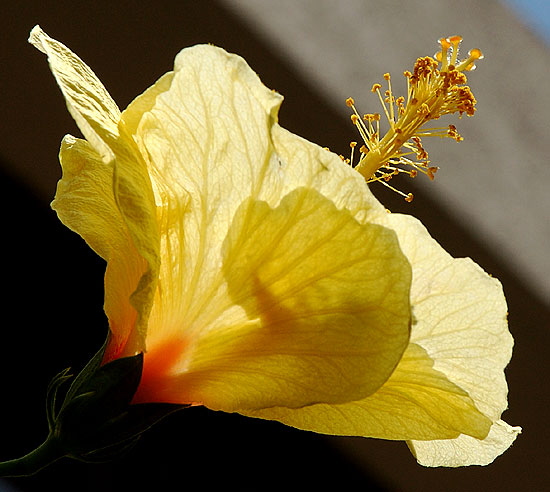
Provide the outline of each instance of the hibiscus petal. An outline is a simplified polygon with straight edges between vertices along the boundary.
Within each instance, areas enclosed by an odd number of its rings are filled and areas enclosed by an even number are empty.
[[[469,258],[454,259],[432,239],[423,225],[413,217],[395,214],[391,214],[382,221],[398,233],[401,246],[413,266],[413,283],[411,293],[411,300],[416,321],[411,334],[411,341],[423,347],[434,361],[434,368],[442,372],[453,382],[468,392],[480,410],[493,420],[497,420],[507,406],[507,386],[503,370],[511,358],[513,341],[507,325],[507,307],[500,282],[486,273]]]
[[[507,307],[500,282],[486,273],[470,259],[453,259],[430,236],[420,222],[410,216],[390,215],[382,220],[383,224],[395,229],[399,236],[401,246],[413,265],[413,282],[411,293],[414,317],[417,321],[411,333],[411,341],[423,347],[434,361],[434,368],[446,375],[448,379],[469,394],[478,409],[494,423],[487,438],[475,442],[466,436],[430,444],[415,441],[409,444],[417,451],[419,461],[430,466],[462,466],[470,464],[487,464],[504,451],[513,441],[521,429],[517,427],[511,427],[499,420],[507,405],[507,386],[503,370],[511,359],[513,340],[507,326]],[[429,450],[434,450],[433,457],[429,457]]]
[[[295,407],[316,402],[348,401],[374,392],[390,375],[408,343],[410,314],[408,299],[409,265],[402,255],[391,231],[376,225],[361,225],[347,211],[337,210],[331,202],[314,190],[303,188],[289,193],[275,210],[262,201],[248,200],[238,210],[225,243],[223,268],[228,285],[231,307],[223,317],[210,324],[190,346],[184,372],[174,375],[173,387],[165,390],[185,401],[200,402],[211,408],[229,411],[244,408],[260,408],[282,404]],[[158,393],[163,384],[155,383],[148,389]]]
[[[413,441],[408,443],[411,450],[420,464],[431,467],[458,467],[468,465],[488,465],[511,446],[521,431],[521,427],[513,427],[501,420],[497,420],[492,426],[488,436],[482,441],[466,435],[462,435],[455,439],[430,441]]]
[[[52,203],[52,207],[65,225],[82,236],[92,249],[107,262],[105,277],[105,311],[110,321],[114,337],[111,342],[113,352],[117,352],[129,337],[135,323],[137,314],[130,302],[130,297],[136,289],[140,279],[147,269],[147,265],[135,247],[114,198],[113,191],[113,166],[105,163],[88,142],[67,135],[61,144],[60,157],[63,175],[58,184],[55,199]]]
[[[105,241],[109,241],[107,234],[122,234],[121,241],[127,240],[124,236],[128,232],[139,254],[148,265],[130,299],[137,312],[137,319],[129,310],[124,310],[130,317],[120,322],[111,321],[111,329],[115,336],[107,350],[106,360],[123,355],[132,355],[144,349],[148,318],[156,283],[159,259],[159,243],[154,198],[145,162],[136,144],[125,128],[120,126],[120,111],[102,84],[90,68],[64,45],[51,38],[37,26],[31,32],[29,41],[48,56],[49,65],[65,98],[68,108],[88,142],[112,173],[112,183],[102,183],[113,196],[125,226],[119,231],[110,229],[103,232]],[[90,165],[97,170],[97,163],[92,155]],[[124,338],[130,343],[125,347],[120,346]],[[134,268],[141,270],[142,261]],[[133,330],[129,331],[135,319],[136,324]],[[81,172],[87,172],[83,163]],[[133,278],[133,268],[128,277]],[[80,234],[80,230],[75,227],[75,231]],[[113,290],[107,285],[107,291]],[[126,338],[131,335],[132,341]],[[81,222],[76,227],[83,226]]]
[[[272,136],[276,153],[279,161],[284,165],[285,180],[282,184],[284,195],[299,185],[315,189],[332,201],[338,209],[346,209],[362,224],[375,222],[376,218],[387,216],[387,210],[375,197],[367,186],[363,177],[333,153],[292,133],[278,125],[273,125]]]
[[[279,198],[277,183],[278,163],[273,155],[269,133],[282,97],[264,87],[242,58],[211,46],[198,46],[183,50],[177,57],[174,71],[165,75],[123,112],[121,128],[132,136],[145,160],[153,187],[162,258],[159,282],[149,325],[148,348],[152,348],[175,336],[185,336],[197,326],[204,326],[202,318],[213,316],[208,309],[224,281],[221,270],[221,246],[237,207],[249,196],[259,196],[264,188],[274,201]]]
[[[107,161],[111,160],[114,155],[105,140],[106,133],[112,137],[118,135],[118,122],[121,114],[118,107],[100,81],[86,64],[76,55],[61,43],[53,39],[43,32],[39,26],[35,26],[30,33],[29,42],[48,56],[48,62],[65,98],[68,109],[85,137],[95,150]]]
[[[391,378],[373,395],[358,402],[329,406],[315,405],[301,409],[269,409],[246,414],[279,420],[297,427],[326,433],[380,437],[391,439],[417,439],[410,444],[417,449],[432,449],[422,441],[433,440],[441,447],[437,460],[445,464],[444,452],[450,452],[449,460],[456,460],[455,456],[469,457],[460,451],[465,443],[477,438],[476,445],[481,448],[486,444],[485,457],[493,451],[493,459],[502,452],[517,428],[505,433],[495,431],[495,425],[506,406],[507,389],[503,371],[510,357],[512,342],[506,323],[506,307],[500,284],[484,272],[470,260],[454,259],[437,244],[418,221],[408,216],[387,214],[375,216],[376,221],[395,230],[405,253],[413,266],[412,300],[414,320],[411,336],[411,344]],[[410,351],[415,346],[422,351],[424,360]],[[427,450],[422,459],[429,463]],[[450,451],[455,441],[458,450]],[[477,458],[469,456],[472,463]]]
[[[335,435],[371,437],[396,440],[417,439],[440,439],[458,436],[462,432],[467,432],[480,437],[485,437],[492,423],[477,410],[468,395],[439,372],[432,368],[433,363],[422,348],[414,344],[410,344],[389,380],[373,395],[356,401],[337,405],[318,404],[296,409],[279,407],[249,412],[240,412],[246,415],[279,421],[300,429]]]

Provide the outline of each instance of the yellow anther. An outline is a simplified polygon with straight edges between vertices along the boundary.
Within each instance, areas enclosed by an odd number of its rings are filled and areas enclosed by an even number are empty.
[[[455,49],[460,44],[463,38],[462,37],[458,35],[454,35],[447,38],[448,42],[452,44]]]
[[[459,142],[463,140],[463,138],[459,133],[455,125],[450,124],[447,131],[448,136]]]
[[[476,48],[475,48],[469,51],[469,57],[475,60],[482,59],[483,59],[484,56],[480,49]]]
[[[475,48],[475,49],[470,50],[468,54],[469,56],[467,59],[460,63],[456,70],[471,71],[476,68],[475,61],[483,59],[483,54],[480,49]]]
[[[435,178],[435,174],[438,170],[440,168],[436,167],[429,167],[426,174],[431,179],[429,180],[434,180]]]
[[[451,43],[449,39],[450,38],[440,38],[438,41],[441,46],[442,50],[446,51],[447,50],[451,47]]]
[[[379,113],[368,113],[370,114],[365,114],[362,118],[366,121],[374,122],[372,121],[380,121],[380,117],[381,118]]]

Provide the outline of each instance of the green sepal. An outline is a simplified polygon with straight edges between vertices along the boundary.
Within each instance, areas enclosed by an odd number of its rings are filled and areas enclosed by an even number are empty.
[[[103,462],[114,458],[132,447],[139,439],[142,433],[166,416],[189,405],[158,403],[132,404],[132,399],[140,383],[143,367],[143,354],[117,359],[102,366],[105,344],[72,382],[60,408],[58,409],[58,392],[61,385],[72,377],[66,369],[53,378],[48,387],[46,402],[46,409],[49,431],[46,441],[35,450],[23,457],[0,464],[0,476],[17,476],[33,474],[49,464],[63,457],[68,457],[87,462]]]
[[[144,431],[169,414],[184,407],[180,405],[156,403],[131,405],[131,401],[139,385],[143,366],[143,354],[131,357],[121,358],[89,371],[90,363],[85,367],[86,375],[78,381],[77,385],[73,384],[56,419],[54,434],[56,438],[67,451],[68,456],[85,461],[103,461],[120,450],[126,449],[130,443],[134,443]]]
[[[69,402],[75,395],[83,384],[100,368],[109,339],[109,335],[102,346],[75,378],[71,384],[65,397],[63,405]]]
[[[95,432],[97,427],[117,417],[126,410],[139,384],[141,376],[143,356],[139,353],[138,355],[115,360],[89,373],[80,383],[75,390],[72,386],[69,391],[74,390],[66,398],[57,417],[56,426],[56,433],[60,435],[66,434],[70,429],[71,439],[79,440],[88,432]]]
[[[49,432],[53,432],[58,412],[57,407],[57,395],[60,386],[71,378],[70,370],[68,367],[56,375],[49,383],[46,394],[46,414]]]

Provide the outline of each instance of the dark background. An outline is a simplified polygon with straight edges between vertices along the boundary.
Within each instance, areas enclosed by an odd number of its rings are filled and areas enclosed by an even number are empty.
[[[0,344],[0,375],[2,386],[0,405],[0,459],[9,459],[28,452],[45,437],[44,395],[49,380],[68,365],[79,370],[101,345],[108,327],[102,310],[104,265],[80,238],[63,227],[48,206],[59,174],[57,155],[60,139],[66,133],[79,134],[66,109],[43,55],[26,43],[29,30],[38,23],[53,37],[67,44],[95,70],[121,108],[168,70],[181,47],[209,41],[244,57],[267,85],[286,96],[279,119],[284,127],[339,153],[348,153],[348,142],[355,138],[350,122],[338,114],[263,40],[262,35],[214,1],[134,2],[92,2],[25,2],[0,12],[3,25],[0,49],[2,122],[0,154],[1,161],[2,263],[4,322]],[[490,466],[451,470],[418,467],[405,444],[372,440],[332,438],[298,431],[281,425],[197,408],[172,415],[143,437],[142,442],[122,459],[108,464],[88,465],[70,461],[61,461],[34,477],[0,482],[0,492],[10,483],[18,491],[186,490],[200,485],[205,490],[229,489],[246,490],[298,489],[425,490],[544,490],[549,479],[547,451],[548,365],[545,352],[548,346],[548,309],[511,274],[506,264],[452,217],[444,214],[430,198],[407,184],[416,197],[410,205],[380,187],[373,190],[390,209],[417,215],[451,255],[470,256],[503,282],[509,303],[511,328],[516,338],[516,349],[507,373],[511,389],[510,410],[503,417],[512,424],[524,426],[524,433],[511,449]]]

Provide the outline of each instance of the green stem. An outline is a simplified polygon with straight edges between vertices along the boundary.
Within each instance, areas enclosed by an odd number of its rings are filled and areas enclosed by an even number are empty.
[[[28,476],[36,473],[43,468],[65,456],[65,452],[59,444],[58,440],[49,435],[45,442],[35,449],[26,455],[20,458],[4,462],[0,462],[0,476],[5,477]]]

